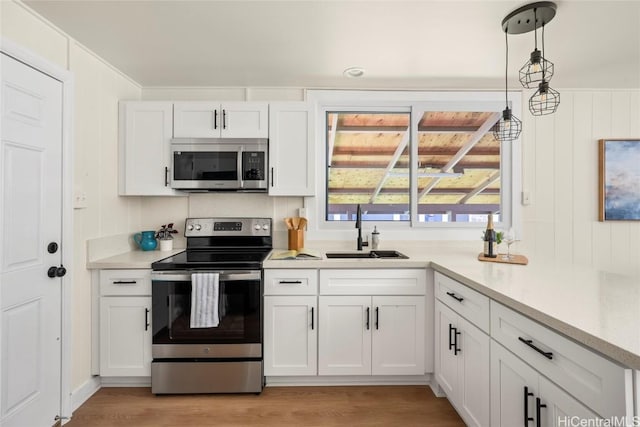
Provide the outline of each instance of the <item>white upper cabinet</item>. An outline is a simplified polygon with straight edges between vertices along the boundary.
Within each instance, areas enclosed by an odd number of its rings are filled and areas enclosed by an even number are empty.
[[[268,116],[269,104],[262,102],[228,102],[206,101],[194,101],[190,102],[174,102],[174,123],[173,136],[177,138],[185,137],[190,138],[268,138]]]
[[[173,102],[123,101],[119,105],[119,194],[130,196],[148,195],[153,196],[163,196],[180,194],[170,188],[169,183],[169,175],[171,166],[170,151],[170,145],[172,134]]]
[[[314,151],[315,147],[314,136],[315,110],[311,104],[304,102],[281,102],[269,104],[269,153],[270,175],[269,195],[276,196],[314,196],[315,172]]]

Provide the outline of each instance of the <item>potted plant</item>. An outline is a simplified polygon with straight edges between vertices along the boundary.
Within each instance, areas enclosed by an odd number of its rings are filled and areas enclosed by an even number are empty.
[[[173,222],[166,225],[162,225],[160,229],[156,233],[156,238],[159,239],[160,245],[160,251],[168,251],[173,249],[173,239],[172,234],[179,232],[173,228]]]

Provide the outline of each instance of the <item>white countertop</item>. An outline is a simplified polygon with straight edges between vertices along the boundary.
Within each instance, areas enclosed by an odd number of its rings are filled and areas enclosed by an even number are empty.
[[[497,301],[520,312],[625,366],[640,370],[640,278],[595,270],[588,267],[543,262],[531,257],[527,266],[478,261],[477,257],[481,250],[481,242],[433,242],[386,242],[382,249],[394,249],[408,255],[410,259],[334,259],[308,260],[266,260],[263,267],[268,269],[289,268],[421,268],[430,267],[459,281]],[[133,251],[89,262],[86,267],[99,269],[118,268],[150,268],[151,263],[184,250],[177,249],[170,252],[148,251]],[[313,242],[313,249],[323,254],[328,251],[344,251],[343,243]]]

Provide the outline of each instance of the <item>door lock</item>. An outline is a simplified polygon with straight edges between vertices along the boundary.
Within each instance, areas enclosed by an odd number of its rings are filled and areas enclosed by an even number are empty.
[[[59,247],[60,246],[56,243],[58,242],[50,242],[47,247],[47,249],[48,253],[53,254],[57,252]]]
[[[48,269],[47,274],[49,278],[62,277],[66,274],[67,270],[66,269],[63,265],[58,266],[60,267],[52,266]]]

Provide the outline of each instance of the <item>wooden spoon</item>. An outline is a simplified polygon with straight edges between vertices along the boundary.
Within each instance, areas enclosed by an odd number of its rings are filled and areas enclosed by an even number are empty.
[[[295,230],[299,230],[299,222],[300,218],[298,217],[294,217],[290,219],[292,219],[293,229]]]
[[[293,229],[293,225],[291,219],[292,218],[286,218],[284,219],[286,226],[287,224],[287,229]]]
[[[307,223],[307,219],[303,217],[299,218],[299,229],[303,230],[306,229]]]

